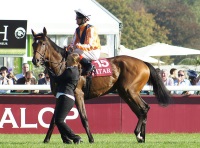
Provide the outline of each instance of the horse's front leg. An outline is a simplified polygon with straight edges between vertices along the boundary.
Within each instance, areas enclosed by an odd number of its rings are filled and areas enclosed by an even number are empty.
[[[53,114],[50,124],[50,125],[45,138],[43,142],[46,143],[48,143],[49,142],[55,126],[55,119],[54,114]],[[56,86],[57,86],[55,82],[53,76],[52,78],[51,72],[48,71],[50,78],[50,84],[51,90],[54,95],[55,97],[56,95]]]
[[[94,143],[94,140],[89,128],[89,127],[86,111],[84,101],[84,95],[82,91],[78,91],[78,94],[76,91],[76,102],[75,100],[76,106],[77,108],[80,116],[83,127],[84,127],[88,137],[90,143]],[[77,89],[76,90],[77,92]]]
[[[50,124],[50,125],[45,138],[43,142],[46,143],[48,143],[49,142],[55,126],[55,121],[54,114],[53,114]]]

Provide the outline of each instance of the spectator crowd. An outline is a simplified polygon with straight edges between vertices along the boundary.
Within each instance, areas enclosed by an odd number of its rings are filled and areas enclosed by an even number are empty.
[[[46,71],[42,72],[39,74],[37,80],[33,72],[29,70],[29,64],[27,63],[23,63],[22,68],[22,73],[14,75],[12,71],[12,69],[8,69],[7,67],[3,66],[0,69],[0,85],[50,85],[50,79],[48,74]],[[5,94],[13,92],[14,93],[34,93],[47,94],[51,94],[51,91],[47,90],[0,90],[0,94]]]
[[[22,68],[22,73],[14,75],[12,71],[12,69],[8,69],[7,67],[3,66],[0,68],[0,85],[50,85],[50,78],[48,73],[46,70],[38,74],[37,80],[33,72],[29,70],[29,64],[27,63],[23,63]],[[156,69],[163,82],[165,86],[195,86],[200,86],[200,76],[197,72],[193,70],[189,70],[185,71],[180,69],[172,68],[169,70],[156,68],[158,69]],[[51,94],[51,90],[0,90],[0,94],[11,93],[11,92],[22,93],[34,93],[47,94]],[[185,94],[183,95],[199,94],[200,91],[185,91],[177,90],[179,91],[174,90],[176,91],[171,91],[171,94]],[[142,91],[145,92],[147,91]]]
[[[163,69],[158,72],[161,77],[163,82],[165,86],[200,86],[200,75],[198,75],[196,71],[192,70],[188,70],[186,71],[179,69],[181,70],[175,69],[177,68],[173,68],[169,70],[171,71],[167,71],[166,69]],[[175,94],[180,94],[185,95],[198,94],[198,91],[183,91],[179,90],[177,91],[173,91],[170,93]]]

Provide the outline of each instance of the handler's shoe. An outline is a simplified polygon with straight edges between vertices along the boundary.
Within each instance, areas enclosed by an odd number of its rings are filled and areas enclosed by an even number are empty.
[[[64,144],[72,144],[72,142],[70,141],[63,141]]]
[[[83,142],[84,141],[80,138],[77,138],[73,140],[74,144],[79,144]]]
[[[64,136],[61,135],[61,137],[63,141],[64,144],[72,144],[72,142],[68,137]]]
[[[68,140],[62,142],[65,144],[72,144],[72,141]]]

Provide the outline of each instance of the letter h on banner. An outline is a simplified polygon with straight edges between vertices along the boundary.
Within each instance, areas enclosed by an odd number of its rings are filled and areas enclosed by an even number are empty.
[[[8,26],[4,26],[4,32],[0,32],[0,34],[4,34],[4,38],[3,41],[8,41],[7,36],[7,30]]]

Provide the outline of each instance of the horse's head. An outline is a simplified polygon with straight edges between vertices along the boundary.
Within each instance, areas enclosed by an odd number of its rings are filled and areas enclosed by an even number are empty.
[[[67,55],[65,50],[54,43],[51,39],[47,37],[47,32],[45,27],[44,26],[43,33],[36,34],[32,29],[32,33],[34,41],[32,45],[33,49],[33,57],[32,62],[35,66],[39,67],[41,65],[50,70],[51,68],[52,73],[54,73],[56,75],[60,75],[63,71],[65,68],[65,59]]]
[[[47,53],[46,55],[47,49],[47,41],[46,37],[47,33],[46,29],[44,26],[43,33],[36,34],[33,30],[31,30],[32,32],[33,37],[34,41],[32,45],[33,49],[33,57],[32,62],[35,66],[39,67],[37,66],[43,65],[45,64],[45,60],[47,57]]]

